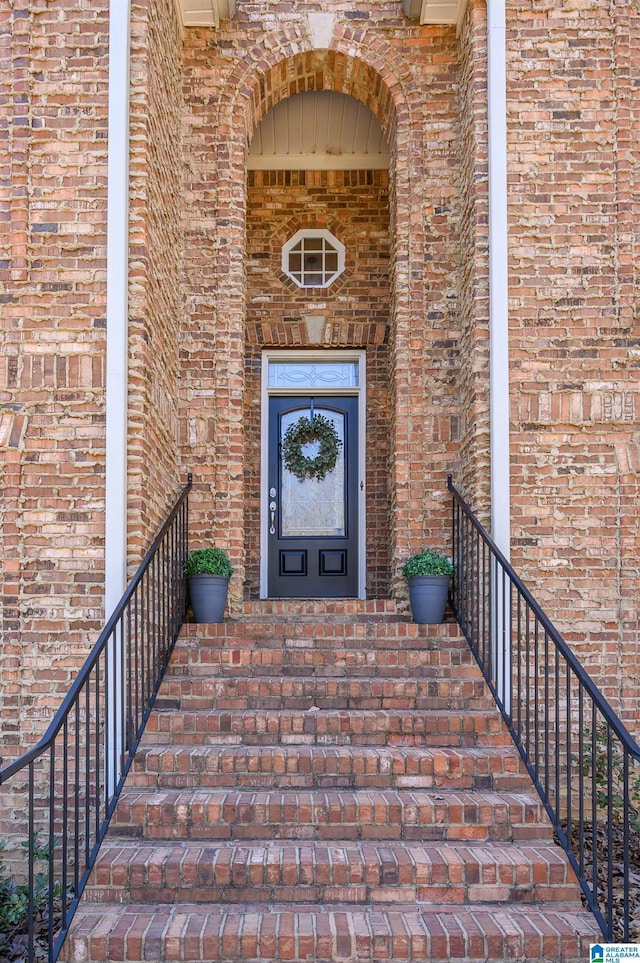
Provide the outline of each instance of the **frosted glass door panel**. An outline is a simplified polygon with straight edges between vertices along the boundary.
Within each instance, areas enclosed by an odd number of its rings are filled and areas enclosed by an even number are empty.
[[[345,478],[345,415],[315,406],[314,413],[323,416],[332,422],[342,443],[334,469],[326,474],[323,479],[300,479],[282,466],[280,493],[281,503],[281,537],[302,537],[344,536],[346,531]],[[280,424],[280,441],[289,426],[296,423],[302,416],[311,417],[311,409],[283,413]],[[315,442],[304,447],[302,452],[306,457],[313,458],[318,454],[319,443]]]

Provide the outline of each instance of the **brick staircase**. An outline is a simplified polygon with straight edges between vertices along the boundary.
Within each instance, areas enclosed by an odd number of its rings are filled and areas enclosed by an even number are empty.
[[[577,885],[472,658],[455,625],[424,627],[398,619],[390,603],[264,603],[248,607],[244,621],[184,629],[157,704],[62,956],[72,961],[311,961],[502,960],[581,961],[588,958],[588,944],[601,939],[595,921],[581,907]]]

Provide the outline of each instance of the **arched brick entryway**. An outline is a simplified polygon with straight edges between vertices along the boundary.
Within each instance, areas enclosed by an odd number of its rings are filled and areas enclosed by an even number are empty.
[[[256,594],[256,507],[259,497],[254,457],[258,403],[256,392],[257,352],[270,341],[281,346],[296,342],[292,326],[284,323],[270,331],[251,311],[247,299],[247,239],[246,154],[254,129],[268,110],[285,97],[309,90],[332,90],[358,98],[376,114],[389,140],[392,159],[388,183],[373,186],[388,192],[389,221],[388,256],[388,317],[380,324],[336,325],[333,345],[364,346],[372,353],[372,371],[379,367],[379,426],[389,444],[378,469],[385,475],[376,508],[380,524],[376,540],[384,549],[378,560],[372,595],[390,591],[399,561],[423,536],[425,525],[424,502],[425,464],[435,464],[429,448],[441,446],[442,432],[426,432],[425,399],[417,385],[425,382],[425,359],[434,356],[427,343],[436,336],[424,328],[431,295],[425,288],[424,192],[440,198],[451,189],[451,164],[446,152],[452,133],[440,134],[439,111],[452,131],[456,125],[451,90],[440,62],[428,68],[439,78],[438,98],[432,106],[432,163],[426,170],[425,104],[410,63],[386,39],[367,37],[347,25],[336,26],[331,51],[310,51],[310,38],[293,29],[261,38],[221,81],[203,47],[192,51],[185,61],[200,95],[192,100],[186,144],[190,167],[191,208],[205,208],[209,228],[187,230],[188,319],[185,328],[185,401],[185,440],[203,498],[194,511],[193,526],[228,543],[237,569],[233,597],[239,601],[246,576],[248,594]],[[454,268],[446,213],[438,230],[432,230],[428,288],[438,290]],[[273,247],[285,229],[284,223],[274,232]],[[211,413],[202,413],[203,400],[211,399]],[[344,178],[338,189],[355,187]],[[314,224],[331,229],[329,209],[326,224]]]

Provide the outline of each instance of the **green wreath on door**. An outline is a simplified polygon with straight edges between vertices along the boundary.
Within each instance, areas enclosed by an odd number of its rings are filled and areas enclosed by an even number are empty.
[[[342,442],[332,421],[322,415],[314,414],[311,419],[305,416],[300,417],[297,422],[286,429],[282,443],[282,455],[285,468],[301,480],[313,479],[322,480],[335,468]],[[312,458],[305,455],[303,448],[316,441],[319,445],[318,453]]]

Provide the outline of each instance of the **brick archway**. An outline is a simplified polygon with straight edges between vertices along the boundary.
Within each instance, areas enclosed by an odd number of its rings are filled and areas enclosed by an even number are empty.
[[[366,39],[345,24],[337,26],[330,51],[309,50],[309,37],[295,31],[269,34],[259,46],[250,47],[225,78],[224,95],[207,105],[205,142],[210,139],[215,148],[216,177],[211,188],[211,207],[216,211],[214,237],[208,241],[215,261],[216,295],[210,307],[215,331],[217,367],[225,372],[216,385],[215,448],[220,457],[202,460],[203,485],[213,493],[213,519],[225,526],[225,537],[238,572],[231,596],[239,603],[245,573],[246,475],[246,407],[243,402],[247,375],[257,360],[244,358],[242,339],[247,312],[245,247],[246,209],[245,184],[246,156],[253,131],[268,110],[284,98],[309,90],[332,90],[358,98],[377,116],[388,138],[392,156],[389,187],[390,209],[390,295],[388,360],[389,405],[388,436],[391,440],[388,463],[387,543],[388,573],[392,576],[407,545],[421,538],[422,521],[411,516],[409,505],[411,497],[409,445],[413,433],[412,422],[410,332],[423,322],[423,227],[412,214],[421,207],[420,178],[414,178],[412,159],[424,153],[420,92],[412,80],[411,66],[385,38]],[[415,411],[416,431],[422,417]],[[411,528],[421,529],[416,537]],[[411,232],[403,228],[412,223]]]

